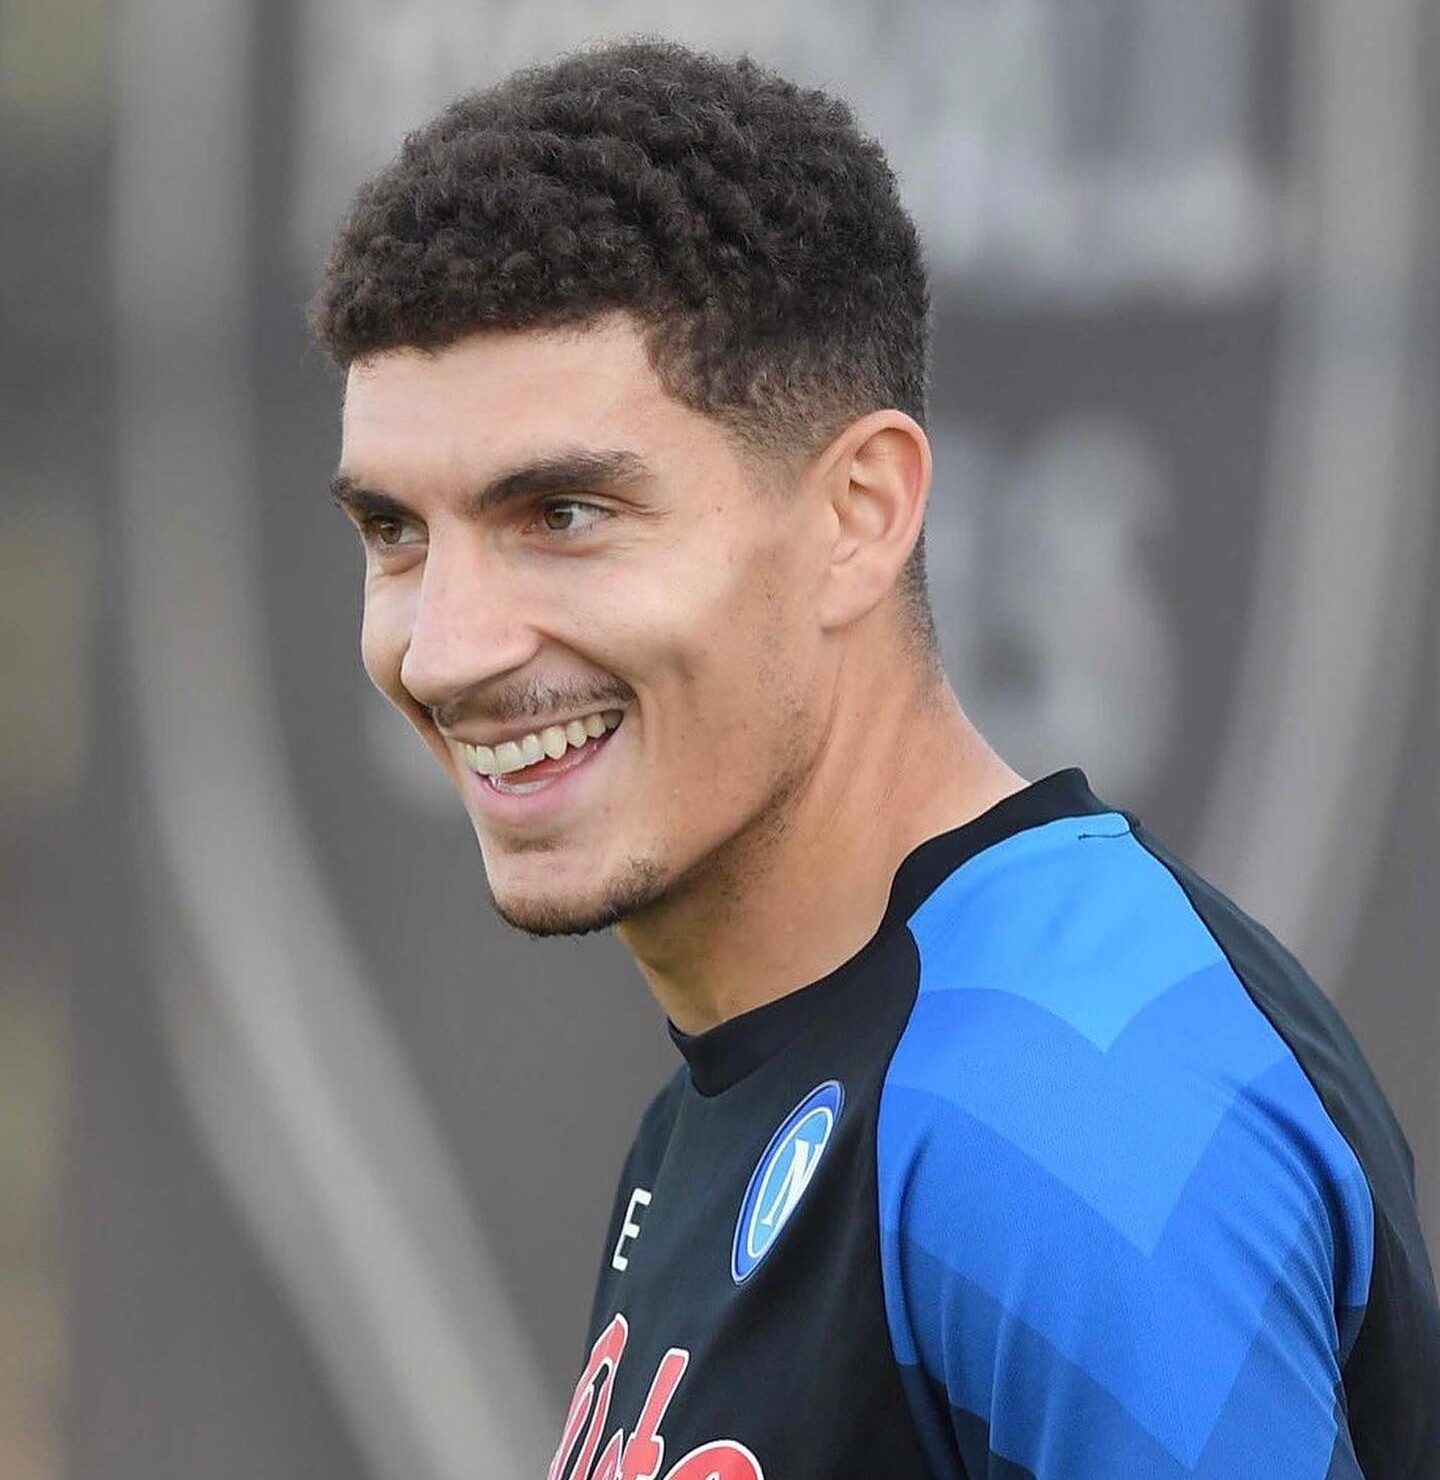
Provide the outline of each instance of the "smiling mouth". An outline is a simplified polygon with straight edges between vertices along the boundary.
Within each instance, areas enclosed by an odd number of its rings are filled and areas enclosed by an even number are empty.
[[[542,788],[554,777],[569,771],[598,750],[620,724],[624,713],[616,708],[594,712],[561,725],[552,725],[491,747],[463,742],[459,749],[465,766],[485,779],[494,790],[507,794],[522,794]]]

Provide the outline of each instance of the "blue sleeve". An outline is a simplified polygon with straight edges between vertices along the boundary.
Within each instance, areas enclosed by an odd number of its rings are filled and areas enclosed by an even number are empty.
[[[893,1349],[936,1475],[974,1480],[1361,1480],[1346,1426],[1340,1371],[1364,1310],[1373,1248],[1373,1215],[1364,1174],[1293,1055],[1258,1009],[1168,873],[1130,837],[1122,819],[1088,818],[1023,833],[962,867],[910,921],[920,959],[920,992],[882,1090],[877,1145],[883,1282]]]

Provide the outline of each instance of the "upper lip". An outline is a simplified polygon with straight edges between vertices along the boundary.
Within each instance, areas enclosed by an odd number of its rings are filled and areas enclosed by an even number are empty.
[[[574,712],[561,717],[529,720],[491,730],[483,734],[462,734],[452,731],[444,732],[447,740],[458,745],[482,745],[492,748],[508,741],[517,741],[525,735],[533,733],[538,734],[545,729],[554,726],[563,727],[572,721],[584,719],[588,714],[615,711],[623,712],[622,705],[611,703]]]

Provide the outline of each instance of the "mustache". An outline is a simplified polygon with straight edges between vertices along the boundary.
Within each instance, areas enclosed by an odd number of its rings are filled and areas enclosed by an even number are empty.
[[[605,707],[609,703],[622,705],[636,698],[633,689],[616,677],[600,682],[568,684],[549,684],[538,680],[458,697],[429,709],[436,726],[445,729],[455,728],[462,722],[479,720],[497,724],[507,724],[524,719],[547,717],[560,712],[587,712]]]

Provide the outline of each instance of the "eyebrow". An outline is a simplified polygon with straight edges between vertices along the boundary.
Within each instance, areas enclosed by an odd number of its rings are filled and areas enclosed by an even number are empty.
[[[567,451],[532,460],[499,475],[479,489],[464,495],[458,509],[463,518],[474,519],[516,500],[563,492],[608,492],[634,486],[649,476],[649,467],[639,455],[626,449]],[[375,516],[401,518],[413,517],[413,511],[400,500],[388,494],[365,487],[344,472],[337,472],[330,482],[331,498],[354,517]]]

